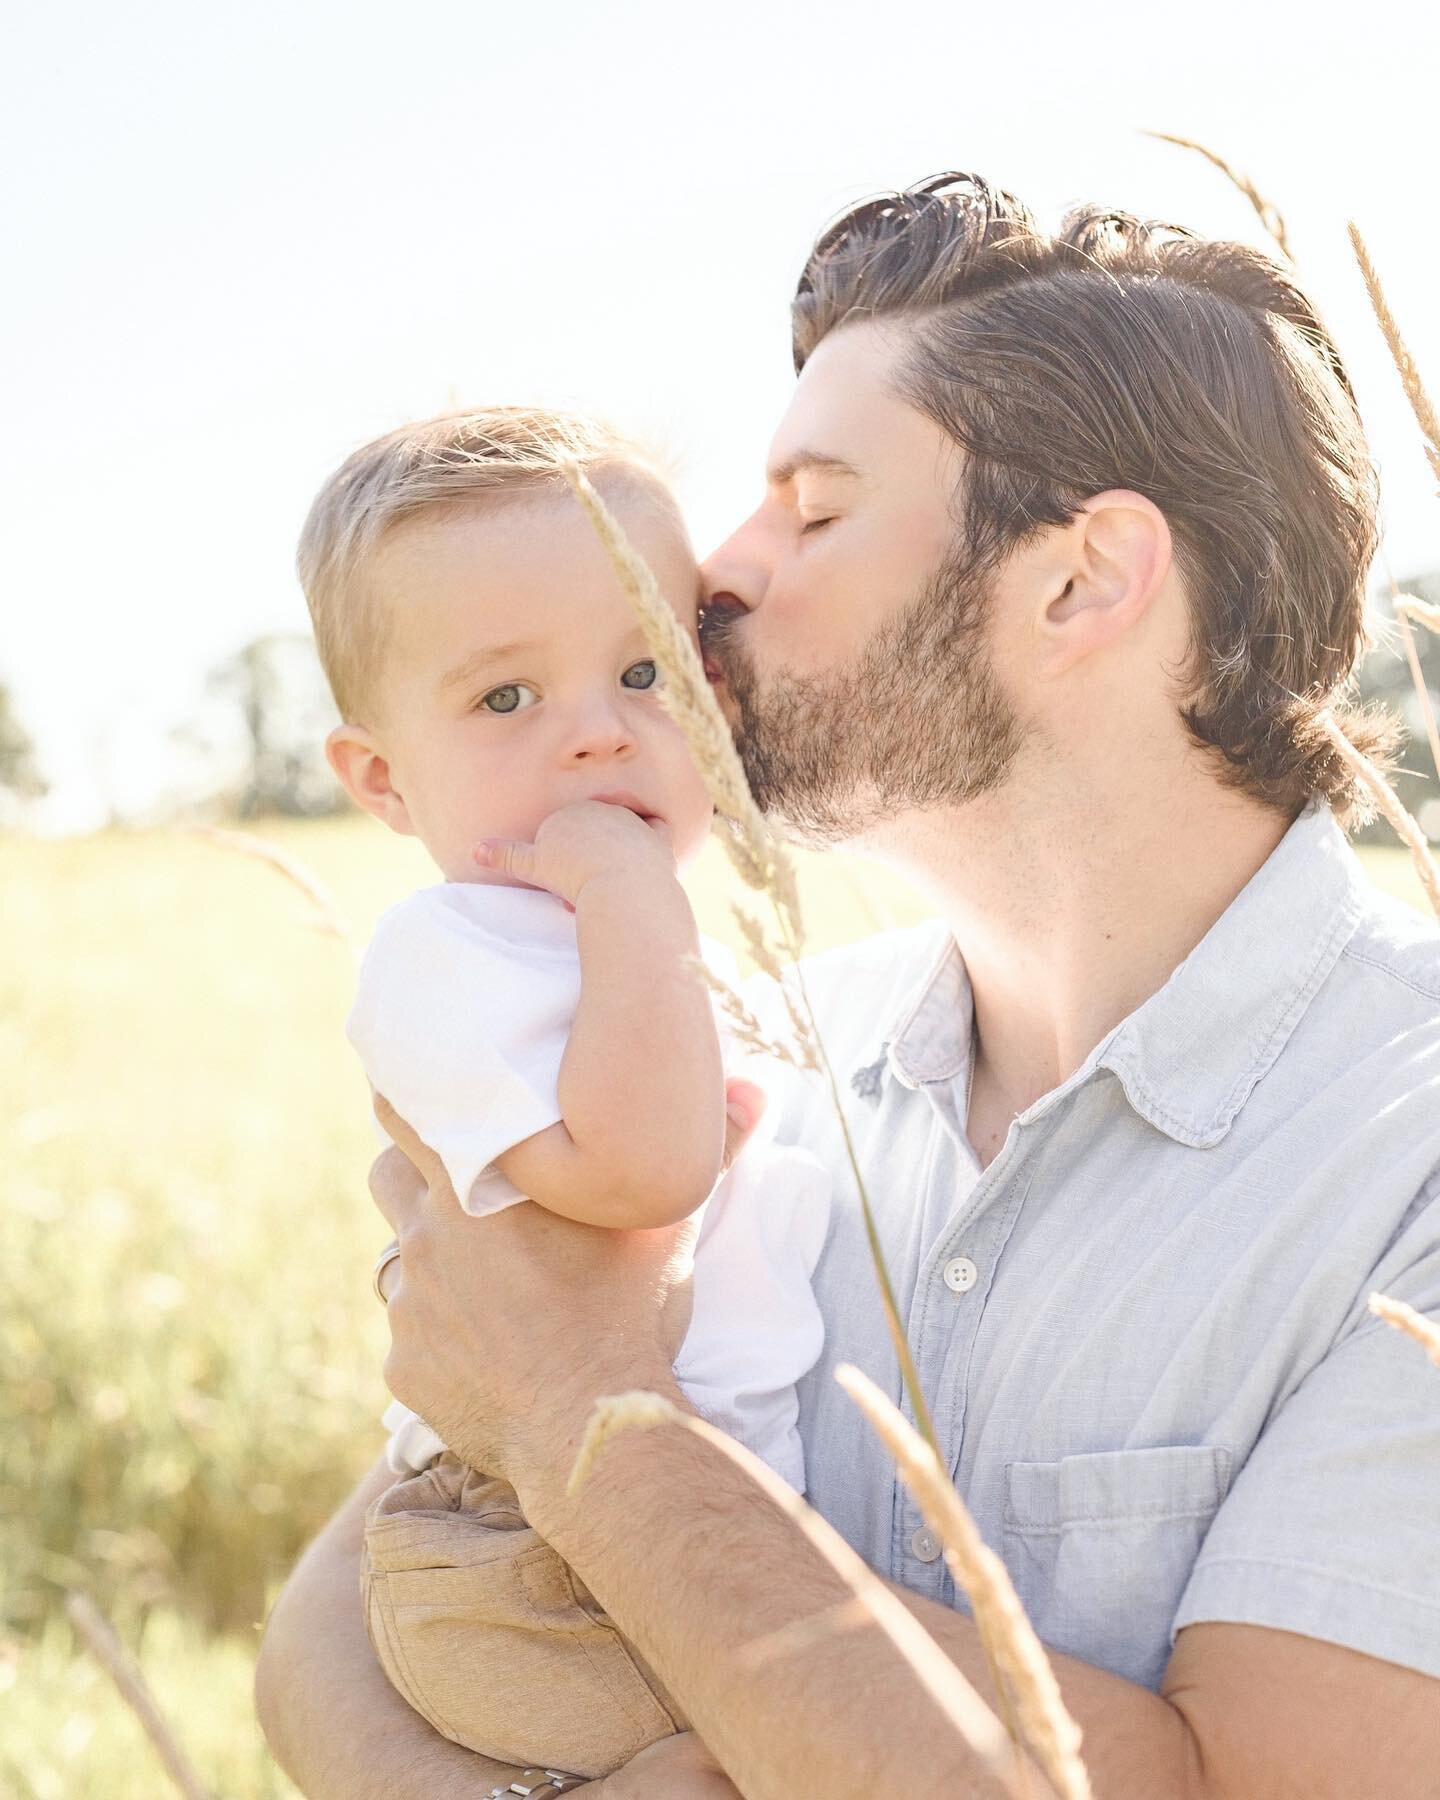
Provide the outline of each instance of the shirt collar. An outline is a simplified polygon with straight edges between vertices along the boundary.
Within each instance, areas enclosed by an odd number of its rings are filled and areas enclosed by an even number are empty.
[[[1257,1083],[1272,1066],[1355,930],[1363,907],[1366,878],[1328,807],[1316,804],[1299,816],[1266,862],[1160,990],[1115,1028],[1063,1087],[1069,1089],[1104,1068],[1120,1079],[1131,1107],[1160,1131],[1190,1147],[1208,1148],[1223,1140]],[[962,955],[949,934],[886,1035],[879,1055],[907,1088],[952,1081],[969,1068],[974,1004]]]

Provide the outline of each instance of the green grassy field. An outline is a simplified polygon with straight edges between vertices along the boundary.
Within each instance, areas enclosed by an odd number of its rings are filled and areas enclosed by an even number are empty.
[[[0,839],[0,1266],[5,1270],[0,1339],[0,1793],[46,1800],[152,1800],[166,1785],[135,1724],[73,1639],[59,1606],[67,1588],[91,1593],[131,1647],[207,1781],[231,1800],[294,1794],[265,1755],[248,1700],[251,1662],[266,1605],[300,1548],[378,1451],[384,1321],[369,1292],[369,1267],[384,1232],[364,1193],[371,1146],[363,1081],[340,1032],[354,973],[347,948],[308,926],[306,901],[270,868],[190,836],[154,832],[54,843]],[[315,871],[362,938],[380,910],[432,874],[419,850],[359,818],[318,825],[266,825],[264,835]],[[921,901],[875,869],[830,858],[801,872],[812,944],[821,947],[925,916]],[[728,938],[728,882],[712,853],[692,884],[703,930]],[[1402,851],[1366,853],[1377,882],[1419,903],[1419,890]]]

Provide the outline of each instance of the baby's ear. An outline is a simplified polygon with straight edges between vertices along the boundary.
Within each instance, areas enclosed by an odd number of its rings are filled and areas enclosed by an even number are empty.
[[[392,768],[374,734],[362,725],[342,724],[331,731],[325,742],[326,757],[338,780],[356,804],[400,834],[417,835],[402,795],[393,784]]]

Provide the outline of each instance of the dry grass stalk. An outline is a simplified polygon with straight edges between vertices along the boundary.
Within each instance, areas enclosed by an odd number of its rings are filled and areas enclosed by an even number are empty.
[[[1378,1293],[1371,1293],[1368,1303],[1369,1311],[1422,1346],[1436,1366],[1440,1368],[1440,1326],[1407,1304]]]
[[[1323,722],[1331,741],[1373,799],[1377,808],[1409,850],[1416,870],[1436,915],[1440,918],[1440,870],[1416,821],[1403,806],[1393,789],[1373,763],[1354,747],[1331,715],[1325,714]]]
[[[818,1068],[813,1049],[807,1038],[799,1037],[791,1043],[769,1036],[754,1014],[739,996],[699,958],[692,958],[692,965],[706,986],[715,997],[737,1043],[747,1051],[778,1060],[798,1069],[813,1070]]]
[[[87,1596],[75,1592],[67,1595],[66,1610],[71,1624],[114,1683],[123,1700],[135,1714],[176,1787],[187,1800],[214,1800],[162,1715],[136,1663],[128,1656],[112,1629]]]
[[[1375,313],[1423,435],[1431,470],[1440,480],[1440,419],[1423,385],[1416,364],[1401,336],[1359,228],[1352,221],[1347,229]],[[1377,770],[1366,764],[1365,782],[1381,811],[1411,852],[1430,900],[1440,915],[1440,898],[1435,867],[1422,834]],[[1145,135],[1198,153],[1220,170],[1247,198],[1288,260],[1294,261],[1282,215],[1251,181],[1213,150],[1194,140],[1157,131]],[[1408,598],[1395,609],[1437,769],[1440,774],[1440,735],[1408,626],[1412,620],[1440,633],[1440,608]]]
[[[827,1085],[857,1188],[885,1315],[906,1390],[923,1436],[935,1445],[935,1433],[895,1299],[872,1210],[836,1080],[816,1024],[800,965],[804,937],[793,861],[754,803],[727,723],[715,700],[694,645],[659,591],[654,576],[576,463],[561,464],[567,479],[608,554],[666,682],[661,694],[684,736],[720,815],[730,828],[721,835],[743,880],[768,894],[774,906],[784,953],[794,968],[795,995],[781,983],[801,1043],[808,1044]]]
[[[578,464],[567,460],[563,465],[565,476],[601,541],[640,620],[648,645],[663,675],[661,699],[682,730],[714,804],[731,829],[722,836],[742,877],[751,887],[769,889],[792,916],[794,931],[799,934],[798,897],[792,859],[766,823],[751,795],[730,729],[716,704],[699,655],[672,608],[660,593],[656,580]]]
[[[1287,259],[1294,261],[1284,219],[1277,206],[1263,195],[1251,179],[1236,169],[1217,153],[1198,141],[1162,132],[1145,132],[1152,138],[1198,153],[1220,171],[1250,202],[1265,229],[1275,241]]]
[[[1402,596],[1396,601],[1395,609],[1397,616],[1408,622],[1419,624],[1434,633],[1440,634],[1440,605],[1432,604],[1411,596]]]
[[[1400,376],[1403,388],[1425,439],[1426,455],[1435,476],[1440,482],[1440,420],[1422,382],[1417,365],[1402,338],[1363,238],[1357,226],[1352,221],[1348,227],[1351,243],[1365,283],[1374,312]]]
[[[747,949],[757,968],[778,984],[783,984],[783,973],[776,954],[766,937],[762,924],[740,906],[732,905],[731,910]]]
[[[741,907],[732,905],[732,911],[748,950],[758,969],[776,983],[785,1004],[795,1043],[799,1050],[799,1066],[818,1072],[821,1068],[819,1039],[812,1020],[802,1011],[791,981],[787,980],[774,949],[766,938],[762,925]]]
[[[355,954],[356,942],[350,927],[328,891],[304,865],[272,843],[250,834],[207,825],[191,825],[183,829],[220,847],[268,864],[300,891],[312,905],[311,923],[315,929],[337,937]]]
[[[1403,597],[1394,602],[1394,611],[1413,683],[1418,698],[1436,773],[1440,777],[1440,732],[1426,679],[1420,661],[1411,624],[1412,608],[1422,604]],[[1440,632],[1440,608],[1435,608],[1436,620],[1430,627]]]
[[[943,1543],[948,1567],[971,1601],[977,1627],[1001,1698],[1011,1703],[1022,1741],[1063,1800],[1090,1800],[1091,1788],[1080,1754],[1081,1732],[1067,1710],[1044,1649],[1029,1622],[1002,1560],[985,1545],[971,1516],[935,1454],[876,1385],[853,1365],[840,1365],[835,1380],[861,1409],[888,1451],[929,1526]]]
[[[635,1393],[599,1399],[591,1416],[569,1480],[568,1492],[577,1493],[591,1474],[606,1445],[624,1431],[674,1424],[696,1435],[742,1469],[795,1524],[851,1592],[841,1608],[848,1614],[850,1602],[859,1602],[967,1746],[1013,1800],[1032,1800],[1027,1768],[995,1714],[900,1599],[867,1566],[847,1542],[784,1481],[718,1429],[651,1393]],[[774,1633],[767,1656],[774,1661]]]

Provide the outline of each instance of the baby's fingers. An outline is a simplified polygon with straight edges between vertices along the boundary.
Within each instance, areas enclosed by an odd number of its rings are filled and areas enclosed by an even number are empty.
[[[513,876],[517,880],[539,887],[547,886],[538,873],[538,859],[535,845],[531,843],[497,839],[484,840],[475,847],[473,855],[477,865]]]
[[[733,1166],[758,1124],[766,1106],[765,1091],[755,1083],[736,1077],[728,1080],[725,1088],[727,1120],[722,1168],[727,1171]]]

